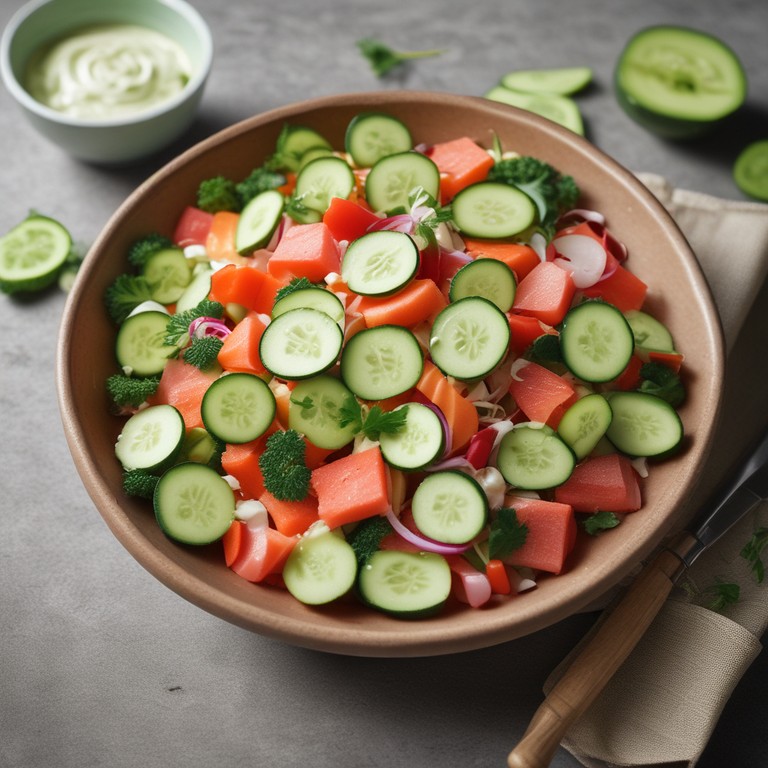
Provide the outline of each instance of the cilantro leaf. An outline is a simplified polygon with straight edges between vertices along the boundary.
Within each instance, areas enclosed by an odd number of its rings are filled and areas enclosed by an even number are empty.
[[[750,539],[740,552],[741,557],[746,559],[755,576],[758,583],[762,583],[765,575],[765,566],[761,557],[763,549],[768,545],[768,527],[760,527],[754,533]]]
[[[582,524],[585,531],[590,535],[598,535],[601,531],[613,528],[619,525],[621,521],[619,517],[613,512],[601,511],[591,515],[583,520]]]
[[[377,441],[382,433],[395,433],[403,429],[406,423],[408,407],[407,406],[391,411],[384,411],[378,404],[368,409],[363,407],[355,396],[350,395],[339,409],[339,426],[343,428],[350,425],[357,425],[356,432],[364,434],[368,439]]]
[[[384,77],[397,67],[409,60],[436,56],[441,54],[445,51],[436,49],[416,51],[397,51],[376,39],[370,38],[365,38],[358,41],[357,45],[362,55],[366,58],[377,77]]]
[[[739,584],[723,582],[718,579],[715,583],[711,585],[702,591],[702,595],[709,596],[708,602],[704,606],[713,611],[719,612],[730,605],[735,604],[740,599],[740,589]]]
[[[638,389],[642,392],[653,394],[663,399],[675,408],[682,404],[685,397],[685,390],[679,376],[668,367],[660,363],[644,363],[640,369],[640,375],[643,380]]]
[[[502,559],[507,556],[513,551],[519,548],[525,543],[528,533],[528,527],[519,521],[514,508],[502,507],[498,511],[496,519],[491,522],[488,543],[488,555],[490,559]]]
[[[312,283],[307,277],[302,277],[298,278],[292,278],[288,285],[282,287],[277,291],[274,302],[275,304],[283,298],[298,290],[309,288],[318,287],[315,283]]]

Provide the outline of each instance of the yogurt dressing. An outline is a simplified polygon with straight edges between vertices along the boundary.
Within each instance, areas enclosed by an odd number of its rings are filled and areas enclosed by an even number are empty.
[[[192,72],[191,61],[181,46],[163,34],[142,26],[121,24],[111,24],[84,28],[46,47],[33,57],[28,69],[26,86],[31,95],[46,106],[73,117],[96,120],[131,116],[147,110],[181,92],[189,80]]]

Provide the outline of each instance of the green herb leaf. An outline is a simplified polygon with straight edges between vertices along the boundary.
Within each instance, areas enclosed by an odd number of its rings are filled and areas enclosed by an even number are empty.
[[[502,507],[498,510],[496,518],[490,525],[488,544],[488,555],[490,559],[502,559],[525,543],[528,533],[528,527],[519,521],[514,508]]]
[[[741,555],[748,563],[755,576],[758,583],[762,583],[765,575],[765,566],[761,558],[763,549],[768,545],[768,527],[760,527],[754,533],[750,539],[741,551]]]
[[[267,439],[265,449],[259,459],[259,466],[262,472],[265,488],[277,498],[286,501],[302,501],[309,492],[311,473],[306,464],[306,446],[301,436],[294,430],[276,431]]]
[[[298,290],[309,288],[319,287],[304,276],[299,278],[292,278],[288,285],[284,286],[277,291],[274,304],[283,298]]]
[[[363,433],[371,440],[378,440],[382,433],[396,433],[402,430],[406,423],[408,407],[407,406],[391,411],[385,412],[378,406],[373,406],[367,413],[363,422],[362,429]]]
[[[362,54],[368,61],[374,73],[379,77],[384,77],[397,67],[409,60],[437,56],[445,52],[437,49],[415,51],[397,51],[378,40],[371,38],[365,38],[358,41],[357,45]]]
[[[590,535],[596,535],[605,530],[613,528],[619,525],[621,521],[619,517],[614,512],[600,511],[584,519],[582,523],[584,530]]]
[[[189,327],[192,321],[199,317],[213,317],[218,319],[223,316],[224,308],[222,304],[204,298],[197,306],[171,316],[166,327],[165,344],[170,346],[185,347],[189,342]]]
[[[663,399],[675,408],[682,404],[685,398],[685,390],[680,378],[675,372],[665,365],[658,363],[644,363],[640,369],[640,375],[643,380],[639,387],[639,391],[655,395]]]
[[[708,609],[719,612],[728,606],[737,603],[740,597],[740,588],[738,584],[734,583],[728,583],[717,580],[715,584],[711,585],[702,591],[702,596],[708,596],[708,601],[704,604]]]
[[[211,369],[217,362],[218,354],[223,345],[223,341],[215,336],[207,336],[199,338],[193,338],[191,344],[185,351],[183,357],[185,362],[194,366],[203,371]]]

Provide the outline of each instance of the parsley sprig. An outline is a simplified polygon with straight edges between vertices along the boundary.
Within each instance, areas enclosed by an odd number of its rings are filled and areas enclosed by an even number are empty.
[[[528,533],[528,526],[518,520],[515,508],[500,507],[496,517],[490,525],[488,544],[488,555],[490,559],[502,559],[506,557],[525,543]]]
[[[393,70],[410,60],[438,56],[446,51],[439,49],[412,51],[397,51],[378,40],[373,38],[365,38],[358,41],[357,45],[360,51],[367,60],[376,76],[381,78],[386,76]]]

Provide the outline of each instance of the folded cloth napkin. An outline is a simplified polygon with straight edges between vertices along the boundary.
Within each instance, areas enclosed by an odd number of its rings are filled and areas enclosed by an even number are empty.
[[[669,766],[695,766],[722,711],[736,684],[761,650],[760,638],[768,626],[768,581],[760,583],[741,551],[757,528],[768,525],[768,503],[763,503],[756,512],[746,518],[696,561],[654,621],[649,630],[590,709],[570,730],[562,744],[587,767],[598,768]],[[674,217],[693,249],[711,288],[721,318],[727,348],[726,381],[741,384],[726,390],[726,400],[746,397],[761,380],[760,372],[767,372],[768,314],[750,313],[768,275],[768,204],[730,201],[675,188],[659,175],[641,174],[640,178]],[[721,424],[704,474],[722,477],[725,468],[733,466],[734,450],[740,453],[750,443],[739,424],[727,419]],[[709,606],[717,582],[739,584],[739,600],[715,612]],[[547,692],[567,667],[572,656],[564,660],[544,684]],[[761,393],[752,396],[760,414],[766,413]]]

